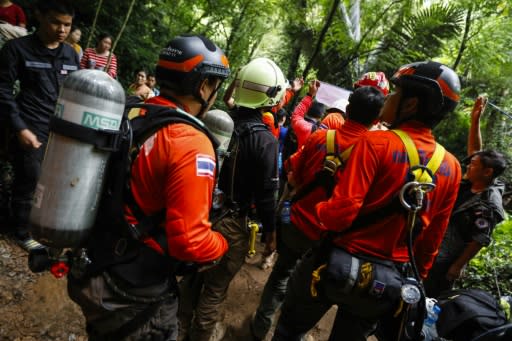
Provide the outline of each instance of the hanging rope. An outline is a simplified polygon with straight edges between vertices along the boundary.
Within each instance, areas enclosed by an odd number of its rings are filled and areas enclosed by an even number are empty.
[[[512,119],[512,114],[509,113],[504,110],[493,103],[489,101],[486,103],[491,106],[494,109],[503,115],[510,119]]]
[[[92,26],[89,35],[87,43],[86,48],[89,48],[93,37],[97,21],[102,4],[103,0],[99,0],[96,11]]]
[[[113,43],[109,56],[105,69],[108,70],[110,66],[111,60],[118,42],[120,39],[124,30],[125,30],[127,23],[129,19],[134,6],[136,0],[132,0],[126,16],[122,26],[120,30]]]

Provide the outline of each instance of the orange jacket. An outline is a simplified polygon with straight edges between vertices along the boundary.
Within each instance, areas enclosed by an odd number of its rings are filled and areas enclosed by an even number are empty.
[[[169,255],[179,260],[199,263],[210,262],[220,258],[227,250],[227,243],[220,233],[212,231],[208,217],[212,201],[212,194],[215,183],[215,154],[212,145],[207,136],[188,124],[177,123],[165,126],[159,130],[145,142],[133,163],[130,183],[133,195],[137,203],[146,215],[152,215],[165,209],[165,220],[161,227],[165,229],[168,245]],[[172,107],[177,106],[163,97],[153,97],[145,102]],[[158,245],[149,239],[146,243],[158,251]]]
[[[262,114],[262,121],[269,129],[274,136],[278,139],[279,137],[279,132],[280,130],[278,126],[276,129],[275,124],[275,119],[273,114],[271,113],[273,112],[266,112]]]
[[[327,130],[320,129],[313,133],[306,142],[305,146],[290,157],[287,162],[288,170],[292,171],[296,186],[299,192],[301,187],[310,183],[315,177],[316,173],[322,169],[324,159],[326,155],[326,140]],[[310,240],[318,240],[326,229],[319,222],[316,214],[315,205],[320,202],[328,199],[325,190],[321,185],[316,188],[300,200],[294,203],[291,208],[291,220],[293,224],[307,236]],[[366,127],[354,121],[346,120],[343,129],[337,129],[335,137],[335,143],[340,154],[346,149],[352,145],[363,135],[369,130]],[[339,172],[334,176],[339,177]]]
[[[328,127],[330,129],[340,129],[343,125],[345,121],[345,120],[341,114],[336,112],[332,112],[327,115],[322,119],[322,123]]]
[[[390,131],[373,131],[366,134],[355,146],[334,190],[333,195],[328,201],[319,203],[316,207],[318,216],[325,229],[345,233],[334,242],[349,252],[363,254],[399,262],[408,262],[406,239],[406,215],[401,212],[383,216],[375,222],[351,231],[350,227],[355,218],[360,214],[364,215],[388,204],[404,185],[409,165],[404,145],[398,136]],[[457,196],[457,191],[461,177],[461,171],[459,163],[453,155],[447,152],[441,166],[436,174],[436,188],[426,196],[426,208],[419,213],[423,228],[414,242],[414,252],[419,272],[425,279],[436,255],[446,229],[452,208]],[[430,129],[417,122],[409,122],[399,127],[412,138],[418,149],[422,164],[431,157],[435,147],[435,141]]]

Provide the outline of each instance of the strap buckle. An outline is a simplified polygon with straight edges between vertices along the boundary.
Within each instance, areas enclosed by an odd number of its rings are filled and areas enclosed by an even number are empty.
[[[323,169],[323,170],[327,171],[331,176],[335,174],[341,163],[337,157],[328,157],[324,160]]]

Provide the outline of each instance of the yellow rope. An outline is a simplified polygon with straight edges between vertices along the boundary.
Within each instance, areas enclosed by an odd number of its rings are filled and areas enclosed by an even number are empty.
[[[311,295],[316,298],[318,295],[317,289],[316,288],[316,284],[320,281],[321,277],[320,278],[320,273],[325,267],[326,269],[327,264],[320,265],[317,269],[312,272],[312,278],[310,287]]]

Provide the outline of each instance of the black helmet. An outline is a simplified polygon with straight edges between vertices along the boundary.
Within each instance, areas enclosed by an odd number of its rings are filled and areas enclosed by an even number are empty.
[[[391,82],[399,86],[403,89],[418,87],[419,85],[430,88],[432,91],[428,100],[431,105],[428,120],[434,122],[440,121],[446,113],[453,111],[457,105],[460,99],[460,91],[461,87],[459,78],[453,70],[446,66],[440,63],[431,61],[425,61],[404,65],[391,77]]]
[[[203,80],[210,76],[219,77],[222,81],[228,77],[230,72],[228,60],[222,50],[206,37],[199,35],[182,35],[176,37],[168,43],[166,47],[161,50],[155,74],[157,82],[163,87],[169,88],[181,94],[185,95],[190,94],[196,96],[200,85]]]

